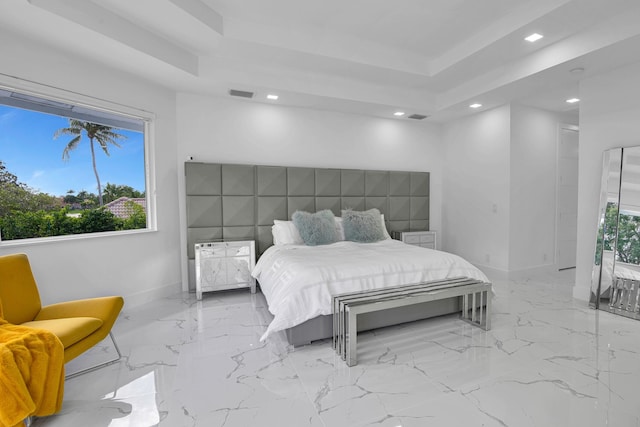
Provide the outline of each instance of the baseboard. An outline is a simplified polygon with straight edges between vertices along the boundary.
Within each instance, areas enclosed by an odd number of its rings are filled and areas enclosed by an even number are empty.
[[[498,269],[480,264],[474,264],[477,268],[481,270],[490,280],[505,280],[509,278],[509,272],[505,270]]]
[[[151,301],[166,297],[173,296],[182,291],[182,284],[179,282],[161,287],[155,288],[124,296],[125,301],[125,305],[122,312],[126,312],[131,309],[138,307]]]
[[[530,277],[531,275],[546,274],[557,273],[559,268],[554,264],[548,264],[546,265],[542,265],[519,270],[510,270],[507,276],[511,279],[521,279]]]
[[[480,264],[473,264],[478,268],[492,280],[524,279],[529,277],[532,275],[556,273],[558,270],[557,265],[553,264],[542,265],[519,270],[502,270]]]

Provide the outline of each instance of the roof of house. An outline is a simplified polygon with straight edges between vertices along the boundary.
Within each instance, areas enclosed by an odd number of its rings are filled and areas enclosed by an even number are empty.
[[[128,218],[133,213],[131,207],[126,203],[130,201],[135,203],[141,206],[146,211],[146,198],[135,198],[121,197],[117,199],[104,205],[104,207],[118,217],[124,219]]]

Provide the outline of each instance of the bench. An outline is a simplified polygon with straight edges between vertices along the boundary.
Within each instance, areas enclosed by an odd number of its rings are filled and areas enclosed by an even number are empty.
[[[434,281],[340,294],[333,296],[332,306],[333,318],[333,347],[349,367],[357,364],[357,315],[453,297],[462,297],[461,318],[471,324],[486,330],[490,330],[491,296],[491,284],[466,277]]]

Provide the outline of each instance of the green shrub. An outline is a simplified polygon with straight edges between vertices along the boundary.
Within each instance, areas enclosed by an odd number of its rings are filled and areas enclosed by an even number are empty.
[[[109,211],[103,208],[88,210],[83,211],[81,215],[78,219],[79,222],[78,227],[80,233],[104,232],[109,231],[116,231],[121,224],[121,220]]]
[[[48,211],[40,210],[32,212],[28,211],[14,211],[0,218],[0,228],[2,235],[2,240],[11,240],[88,233],[112,231],[134,228],[140,228],[133,225],[140,225],[137,213],[134,219],[129,218],[129,228],[125,228],[126,221],[121,220],[109,211],[103,208],[83,211],[79,217],[69,216],[67,207],[54,211]]]
[[[42,226],[47,222],[45,218],[46,212],[44,211],[28,212],[22,212],[18,211],[4,216],[0,221],[1,231],[3,240],[10,240],[31,238],[44,236],[42,234],[42,230],[47,228]]]
[[[138,204],[132,201],[127,201],[125,204],[131,215],[127,218],[122,220],[122,230],[141,229],[146,227],[146,214],[144,208]]]

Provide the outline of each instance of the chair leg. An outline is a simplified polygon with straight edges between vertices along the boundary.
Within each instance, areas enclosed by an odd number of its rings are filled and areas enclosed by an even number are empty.
[[[65,380],[67,380],[75,377],[107,366],[115,363],[119,361],[122,356],[119,348],[112,333],[110,331],[109,334],[117,353],[117,358],[99,364],[79,371],[65,376]]]

